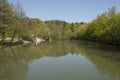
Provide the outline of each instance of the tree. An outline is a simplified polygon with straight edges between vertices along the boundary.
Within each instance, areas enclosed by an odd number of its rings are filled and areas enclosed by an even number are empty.
[[[85,34],[84,32],[84,36],[86,36],[86,38],[84,37],[85,40],[90,40],[94,41],[107,43],[112,44],[119,45],[120,43],[120,26],[119,28],[120,22],[120,13],[117,13],[115,7],[111,7],[113,8],[109,9],[109,11],[100,15],[90,23],[89,24],[87,28]]]
[[[14,16],[13,18],[14,14],[14,11],[13,13],[12,9],[6,0],[1,0],[0,3],[0,28],[1,32],[0,30],[2,38],[2,44],[5,40],[5,34],[7,34],[7,33],[12,26],[12,25],[14,21]]]
[[[23,27],[25,30],[24,26],[26,22],[24,22],[25,20],[26,15],[25,17],[25,11],[24,13],[21,3],[20,5],[20,1],[19,3],[18,0],[16,4],[13,4],[11,5],[13,10],[15,13],[15,22],[14,26],[12,30],[13,30],[13,34],[11,40],[12,41],[13,41],[16,35],[19,34],[19,36],[21,32],[21,28],[23,31]]]

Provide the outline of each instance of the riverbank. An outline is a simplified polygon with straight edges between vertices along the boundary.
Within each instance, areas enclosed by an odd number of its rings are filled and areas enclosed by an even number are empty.
[[[116,46],[120,46],[120,44],[116,42],[116,43],[109,42],[103,41],[93,40],[83,39],[79,39],[79,41],[83,41],[95,43],[101,44],[105,45],[103,44],[107,45]]]
[[[15,42],[7,41],[1,42],[0,40],[1,46],[1,47],[4,46],[2,47],[11,46],[24,45],[30,44],[32,42],[24,40],[20,40],[18,41],[13,41]]]

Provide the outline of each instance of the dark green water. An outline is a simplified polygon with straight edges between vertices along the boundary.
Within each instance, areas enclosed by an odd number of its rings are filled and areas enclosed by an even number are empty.
[[[93,43],[83,42],[65,41],[63,42],[43,42],[38,45],[30,44],[32,45],[22,46],[18,46],[3,48],[0,49],[0,80],[120,80],[120,51],[118,47],[113,46],[103,45]]]

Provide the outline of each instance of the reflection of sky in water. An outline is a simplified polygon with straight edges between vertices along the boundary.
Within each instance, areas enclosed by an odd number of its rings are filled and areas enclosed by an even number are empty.
[[[38,60],[34,60],[33,63],[30,64],[29,73],[27,77],[27,80],[78,80],[82,79],[83,80],[111,80],[113,79],[109,76],[104,74],[99,73],[96,69],[94,65],[83,56],[79,55],[74,55],[68,54],[68,55],[61,57],[45,57]]]

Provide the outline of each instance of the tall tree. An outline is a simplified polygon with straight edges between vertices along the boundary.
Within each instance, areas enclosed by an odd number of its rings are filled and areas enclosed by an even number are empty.
[[[22,6],[18,0],[17,3],[12,5],[13,10],[15,13],[15,19],[16,19],[13,29],[13,34],[11,40],[12,41],[13,41],[16,35],[19,34],[20,34],[21,28],[23,31],[22,27],[23,28],[25,24],[24,19],[26,16],[25,17],[25,12],[23,10]]]
[[[2,42],[4,42],[5,38],[5,34],[8,32],[8,28],[9,29],[13,26],[10,24],[13,24],[14,20],[14,16],[13,18],[14,14],[14,11],[13,13],[12,9],[9,4],[6,0],[0,0],[0,30],[2,38]]]

